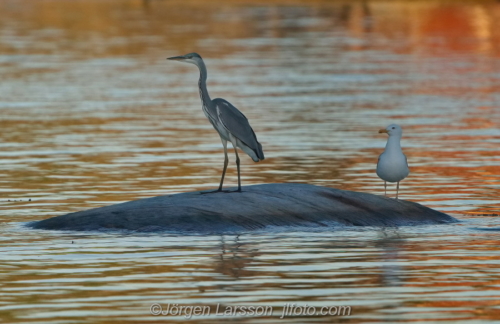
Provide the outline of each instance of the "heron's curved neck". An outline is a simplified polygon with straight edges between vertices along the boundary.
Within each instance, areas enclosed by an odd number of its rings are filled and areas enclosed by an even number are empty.
[[[199,92],[201,100],[203,105],[208,107],[210,105],[211,101],[206,85],[207,75],[207,70],[205,65],[203,61],[200,61],[197,65],[200,71],[200,78],[198,83],[199,87]]]

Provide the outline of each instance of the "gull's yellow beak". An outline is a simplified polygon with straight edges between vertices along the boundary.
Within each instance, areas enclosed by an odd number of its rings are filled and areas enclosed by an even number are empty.
[[[377,132],[380,133],[387,133],[389,132],[385,129],[381,129]]]

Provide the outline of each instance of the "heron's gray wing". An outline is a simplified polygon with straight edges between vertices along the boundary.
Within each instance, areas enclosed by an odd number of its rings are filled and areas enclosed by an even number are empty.
[[[247,119],[239,110],[226,100],[218,98],[213,100],[213,102],[218,112],[218,117],[223,126],[234,136],[256,153],[257,157],[263,161],[264,157],[261,144],[258,141],[256,136]]]

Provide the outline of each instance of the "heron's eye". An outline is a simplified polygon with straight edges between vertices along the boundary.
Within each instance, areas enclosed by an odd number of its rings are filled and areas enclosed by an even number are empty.
[[[395,127],[392,127],[392,129],[395,129]]]

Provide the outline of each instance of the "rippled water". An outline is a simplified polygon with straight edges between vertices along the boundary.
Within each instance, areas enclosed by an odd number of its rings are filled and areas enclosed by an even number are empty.
[[[0,2],[0,189],[3,194],[0,203],[0,321],[7,323],[100,323],[185,321],[183,317],[150,315],[151,304],[209,305],[212,313],[190,318],[201,323],[236,322],[276,323],[286,304],[322,306],[351,306],[351,316],[290,316],[284,322],[347,322],[352,323],[421,321],[447,323],[500,321],[500,232],[496,232],[500,207],[500,5],[496,2],[424,2],[234,1],[188,1],[8,0]],[[384,186],[373,170],[387,139],[376,131],[394,122],[404,128],[403,146],[411,167],[411,176],[402,182],[400,196],[446,212],[462,220],[460,224],[393,229],[357,228],[332,233],[304,231],[243,233],[237,236],[178,236],[56,232],[27,230],[24,223],[70,212],[156,195],[217,187],[223,162],[221,141],[202,113],[197,91],[197,68],[164,59],[194,51],[201,53],[208,67],[208,87],[212,97],[225,97],[247,115],[264,149],[266,160],[255,164],[246,155],[242,159],[243,185],[277,182],[301,182],[381,194]],[[273,306],[273,315],[220,317],[214,313],[217,306]],[[225,184],[236,186],[236,171],[232,156]]]

